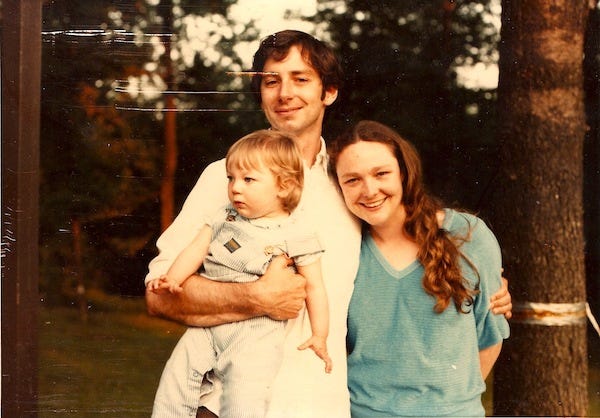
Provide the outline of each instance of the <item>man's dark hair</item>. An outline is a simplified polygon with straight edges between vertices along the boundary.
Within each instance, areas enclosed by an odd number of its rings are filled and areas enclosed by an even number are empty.
[[[332,87],[337,89],[341,88],[343,77],[342,69],[340,64],[332,49],[323,42],[304,32],[293,30],[285,30],[273,34],[263,39],[257,51],[254,56],[252,71],[259,73],[263,70],[266,61],[271,58],[277,61],[281,61],[287,56],[289,51],[292,46],[298,46],[304,59],[310,66],[314,68],[320,77],[323,85],[323,91],[322,96],[324,97],[325,91]],[[262,76],[259,74],[254,74],[252,78],[252,91],[256,93],[257,102],[261,103],[260,88]]]

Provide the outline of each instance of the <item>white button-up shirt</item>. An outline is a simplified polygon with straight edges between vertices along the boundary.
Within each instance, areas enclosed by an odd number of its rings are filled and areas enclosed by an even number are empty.
[[[322,259],[323,277],[329,300],[330,318],[330,332],[328,340],[329,353],[333,361],[333,373],[325,374],[323,362],[310,349],[301,351],[296,348],[311,335],[310,322],[307,313],[304,309],[296,319],[289,321],[283,361],[273,387],[273,394],[268,414],[269,418],[294,417],[302,418],[325,417],[349,417],[350,413],[347,383],[346,350],[345,344],[347,312],[359,260],[360,244],[360,225],[347,209],[335,182],[328,175],[327,169],[328,159],[324,141],[321,139],[322,147],[312,167],[305,166],[304,190],[296,214],[309,222],[316,231],[325,250]],[[156,243],[160,254],[151,261],[146,281],[164,274],[179,253],[194,237],[202,226],[202,219],[228,202],[225,160],[220,160],[208,166],[189,195],[180,213],[174,222],[162,235]],[[218,413],[218,396],[212,396],[207,406]]]

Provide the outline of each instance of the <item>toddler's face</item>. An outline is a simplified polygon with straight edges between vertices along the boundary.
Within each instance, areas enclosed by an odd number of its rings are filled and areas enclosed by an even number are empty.
[[[236,210],[243,216],[250,219],[265,217],[270,217],[287,216],[288,214],[283,208],[282,202],[281,198],[284,192],[278,183],[277,179],[273,173],[267,168],[262,165],[256,168],[229,167],[227,172],[228,180],[228,193],[229,199]]]

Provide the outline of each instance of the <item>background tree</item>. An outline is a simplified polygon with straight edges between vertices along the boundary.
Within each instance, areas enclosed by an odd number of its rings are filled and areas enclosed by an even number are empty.
[[[376,2],[361,0],[347,0],[342,4],[336,3],[329,9],[324,5],[316,20],[330,22],[328,31],[342,58],[346,72],[346,81],[338,104],[333,109],[326,124],[326,137],[331,137],[350,120],[363,118],[379,120],[391,125],[416,144],[423,157],[430,186],[447,201],[477,210],[496,165],[487,163],[494,152],[494,91],[490,88],[468,89],[458,81],[457,72],[460,67],[495,63],[497,56],[496,46],[499,34],[495,19],[499,19],[499,2],[457,1],[444,0],[427,2],[414,0],[406,1],[381,0]]]
[[[118,234],[108,237],[117,219],[133,215],[143,200],[142,196],[151,195],[152,185],[138,179],[148,178],[148,170],[156,154],[147,144],[132,138],[131,120],[118,113],[106,98],[112,87],[103,80],[120,78],[135,65],[131,59],[126,66],[113,59],[110,24],[98,25],[98,16],[107,16],[112,2],[99,0],[92,5],[55,0],[44,5],[43,14],[42,79],[41,124],[40,145],[42,150],[40,188],[41,199],[40,208],[41,217],[40,236],[41,273],[40,286],[43,297],[56,301],[64,296],[75,297],[75,289],[79,289],[79,303],[85,304],[81,291],[89,284],[97,281],[99,285],[106,281],[102,266],[113,264],[114,254],[120,251],[107,244],[118,239]],[[87,256],[89,247],[97,249],[92,258]],[[106,230],[106,236],[93,231]]]
[[[63,290],[75,289],[81,277],[107,290],[139,294],[143,290],[139,279],[155,250],[154,243],[160,229],[156,216],[164,202],[173,209],[161,211],[170,219],[207,163],[221,157],[234,139],[253,129],[266,126],[265,119],[248,91],[248,79],[228,75],[228,71],[248,70],[249,63],[243,63],[235,46],[246,44],[254,51],[261,34],[252,21],[237,23],[228,17],[236,2],[156,1],[107,1],[85,6],[57,0],[45,6],[45,33],[57,29],[57,35],[47,35],[44,44],[44,65],[43,143],[54,144],[43,163],[49,170],[42,183],[49,197],[41,209],[46,220],[41,242],[44,249],[44,290],[51,292],[66,274]],[[359,0],[347,1],[343,10],[324,7],[315,17],[317,36],[334,42],[345,60],[348,78],[340,103],[328,112],[326,137],[332,137],[349,118],[368,117],[393,124],[418,144],[427,162],[451,155],[446,164],[428,163],[432,186],[447,198],[467,206],[477,205],[493,166],[475,164],[491,152],[493,92],[468,90],[456,82],[455,66],[494,59],[493,48],[497,35],[491,22],[482,17],[492,10],[470,1],[433,3],[380,1],[373,4]],[[81,268],[73,259],[70,232],[73,221],[81,223]],[[102,163],[112,158],[125,164],[120,168]],[[472,185],[467,193],[454,185],[464,182]],[[168,142],[162,141],[167,124],[171,128]],[[174,203],[170,204],[175,167]],[[80,36],[82,28],[92,28],[86,37]],[[126,154],[116,143],[128,143]],[[176,107],[178,112],[164,112],[167,107]],[[123,186],[137,192],[122,193]],[[381,60],[371,60],[374,51]],[[75,173],[94,174],[83,178]]]
[[[160,193],[164,161],[175,161],[174,208],[176,213],[206,164],[222,156],[233,140],[251,130],[268,125],[248,89],[248,79],[230,76],[227,71],[249,69],[248,55],[242,60],[241,45],[253,52],[264,33],[251,19],[237,20],[245,14],[236,1],[211,1],[105,0],[89,3],[54,0],[44,5],[44,51],[42,121],[42,219],[42,287],[45,293],[58,288],[73,289],[76,283],[72,257],[71,218],[81,221],[83,277],[110,292],[141,294],[143,288],[139,279],[155,251],[154,243],[159,233]],[[391,124],[416,143],[424,159],[430,187],[448,202],[474,210],[484,210],[498,165],[496,139],[496,93],[493,85],[473,88],[460,82],[462,66],[495,64],[497,56],[499,1],[379,1],[349,0],[338,2],[320,1],[312,25],[300,27],[335,45],[346,69],[346,82],[339,100],[327,113],[325,138],[332,138],[350,119],[371,118]],[[164,130],[166,99],[170,98],[176,107],[177,157],[165,158]],[[165,77],[165,39],[170,39],[172,79]],[[288,12],[287,19],[308,19],[295,12]],[[165,22],[166,11],[173,14],[171,25]],[[590,85],[594,85],[594,70],[590,68]]]
[[[584,86],[585,92],[587,121],[590,129],[587,133],[584,145],[584,218],[586,245],[586,267],[588,300],[594,313],[600,312],[600,198],[600,137],[600,4],[597,4],[590,12],[587,26],[584,56]]]
[[[168,201],[167,219],[172,217],[173,209],[179,207],[206,163],[222,156],[230,143],[260,119],[251,116],[261,112],[243,90],[245,80],[232,77],[225,71],[243,69],[228,39],[237,36],[230,28],[234,26],[223,17],[226,3],[181,1],[162,3],[155,1],[101,1],[89,4],[55,0],[44,6],[43,78],[41,147],[46,151],[42,159],[41,194],[41,216],[43,220],[40,239],[42,266],[41,291],[45,298],[55,302],[78,299],[81,305],[87,304],[79,291],[90,286],[124,294],[142,294],[142,279],[160,229],[160,203]],[[173,196],[173,171],[181,161],[180,167]],[[169,128],[168,145],[163,140],[166,114]],[[173,112],[165,112],[165,107],[176,107],[178,117],[176,126]],[[164,177],[171,181],[169,186],[160,186]],[[238,124],[240,112],[248,124]],[[165,46],[165,39],[169,40],[169,54]],[[172,173],[165,177],[165,165]]]
[[[221,24],[227,26],[232,25],[225,20],[226,3],[219,1],[202,2],[199,6],[197,2],[177,0],[136,2],[131,30],[134,35],[136,45],[151,45],[142,77],[146,77],[147,83],[140,82],[140,78],[134,78],[127,81],[135,84],[132,89],[126,84],[120,87],[125,91],[131,91],[137,99],[137,103],[145,106],[145,110],[150,110],[153,105],[156,109],[155,120],[162,125],[162,163],[159,198],[160,208],[160,230],[164,231],[172,222],[176,214],[176,177],[179,155],[179,139],[177,121],[178,113],[200,105],[197,97],[185,97],[185,91],[178,95],[179,84],[185,84],[195,92],[194,83],[188,83],[189,70],[198,64],[192,57],[198,55],[202,58],[203,51],[190,49],[191,37],[198,36],[225,38],[222,33],[218,33],[212,25],[207,25],[203,34],[190,30],[198,17],[205,21],[222,19]],[[217,78],[215,62],[204,66],[204,77],[214,82]],[[131,8],[126,3],[115,5],[115,9],[121,17]],[[202,107],[215,103],[212,98],[204,98]],[[218,43],[219,39],[213,39],[213,43]],[[218,47],[211,44],[212,49]]]
[[[582,202],[583,146],[586,130],[583,83],[583,45],[589,1],[504,0],[503,4],[500,52],[500,75],[498,91],[498,115],[501,169],[496,184],[495,197],[492,207],[495,221],[493,227],[499,237],[516,307],[511,337],[506,343],[494,376],[494,413],[503,415],[585,416],[587,406],[587,356],[585,310],[582,304],[586,301]],[[572,310],[562,316],[553,304]],[[531,302],[540,303],[538,314],[532,309]],[[564,326],[552,326],[551,320],[561,320]]]

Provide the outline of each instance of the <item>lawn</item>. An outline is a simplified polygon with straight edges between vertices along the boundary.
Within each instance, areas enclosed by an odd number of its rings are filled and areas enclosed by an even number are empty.
[[[185,328],[165,321],[148,317],[145,312],[142,299],[120,301],[111,307],[109,303],[99,309],[91,309],[87,323],[82,323],[78,316],[78,310],[66,308],[41,309],[39,340],[40,348],[38,406],[40,418],[61,416],[86,417],[149,417],[155,392],[162,369],[173,347]]]
[[[100,302],[92,303],[87,323],[82,323],[75,308],[49,308],[42,306],[39,316],[40,322],[39,343],[40,347],[38,416],[42,418],[51,417],[115,417],[124,418],[149,417],[154,395],[161,371],[175,343],[184,330],[181,326],[146,316],[142,299],[102,298]],[[600,416],[600,338],[595,334],[590,334],[590,416]],[[490,399],[484,395],[484,401],[489,413]]]

